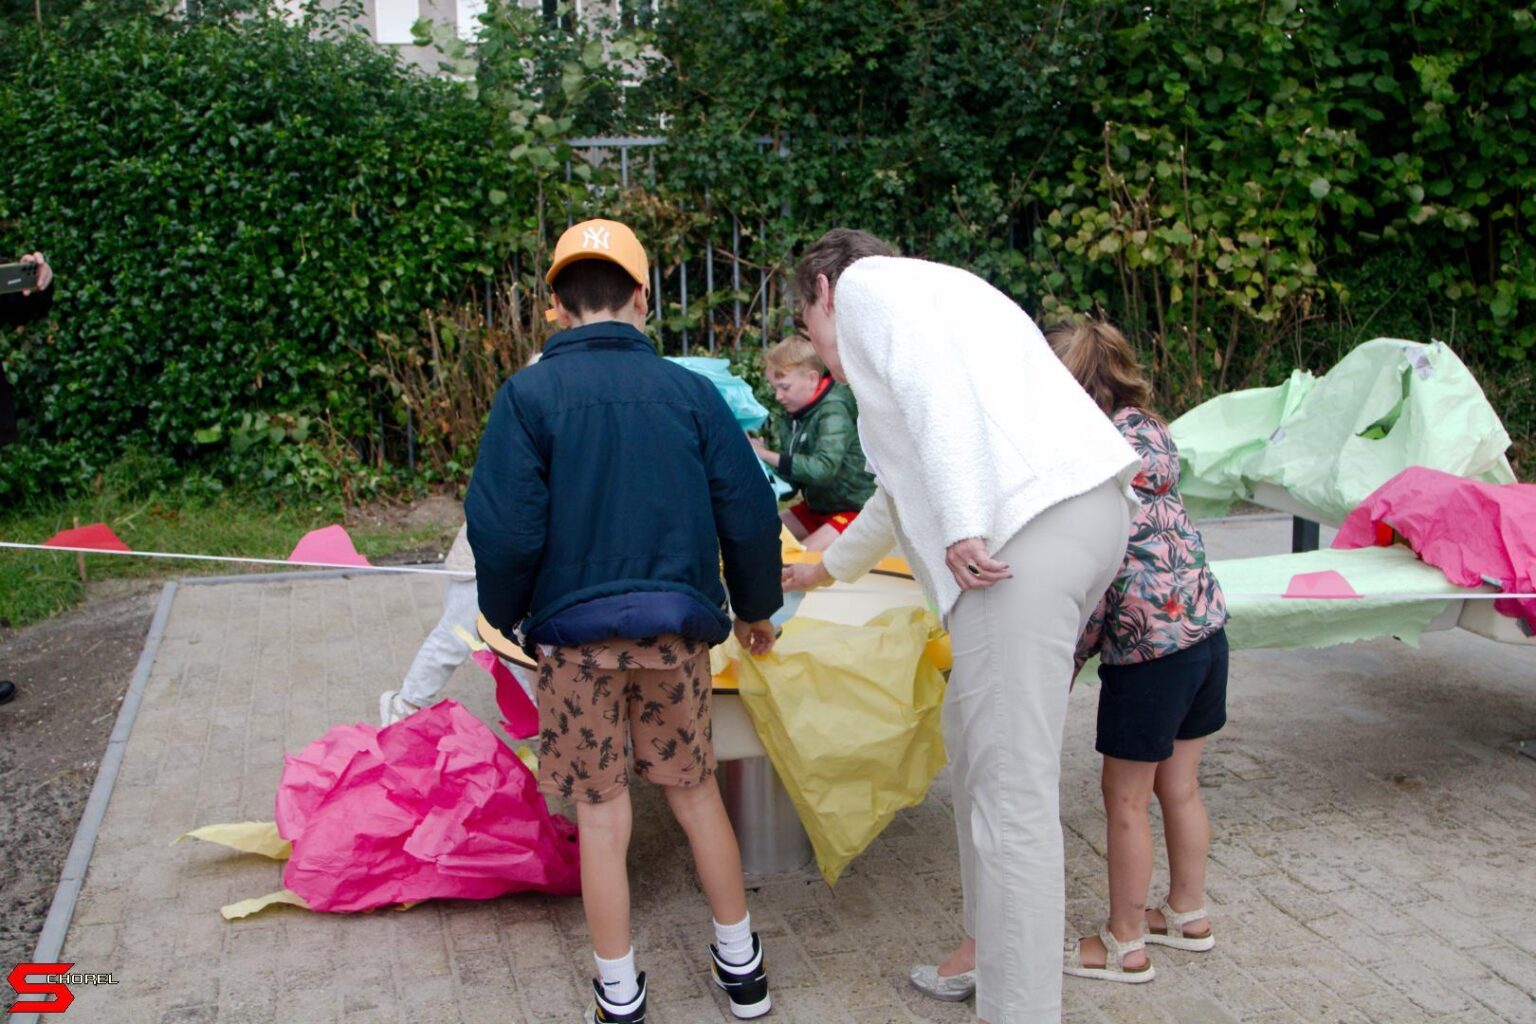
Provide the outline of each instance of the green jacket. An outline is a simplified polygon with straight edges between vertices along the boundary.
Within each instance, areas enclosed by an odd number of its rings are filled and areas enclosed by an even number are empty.
[[[780,426],[780,462],[776,473],[798,489],[812,511],[823,515],[860,510],[875,492],[874,476],[867,470],[856,427],[857,409],[853,395],[848,386],[834,383],[812,404],[787,418]]]

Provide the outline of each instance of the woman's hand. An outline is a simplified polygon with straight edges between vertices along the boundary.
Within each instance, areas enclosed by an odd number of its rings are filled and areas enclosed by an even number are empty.
[[[985,589],[1002,580],[1012,578],[1012,574],[1008,565],[993,559],[988,551],[984,540],[976,537],[956,542],[947,549],[946,563],[962,591]]]
[[[822,563],[798,563],[785,566],[781,575],[781,586],[784,591],[803,591],[832,583],[832,577]]]

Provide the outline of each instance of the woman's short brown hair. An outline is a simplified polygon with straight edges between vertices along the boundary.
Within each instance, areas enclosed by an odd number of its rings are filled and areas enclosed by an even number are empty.
[[[1055,354],[1101,409],[1108,415],[1123,407],[1133,406],[1151,413],[1152,389],[1140,365],[1133,347],[1119,329],[1105,321],[1086,321],[1079,324],[1060,324],[1047,329],[1045,336]]]
[[[860,259],[871,256],[896,256],[896,249],[868,231],[834,227],[805,249],[796,266],[794,284],[798,302],[803,306],[816,301],[816,282],[819,275],[825,275],[831,288],[835,288],[838,277],[850,265]]]

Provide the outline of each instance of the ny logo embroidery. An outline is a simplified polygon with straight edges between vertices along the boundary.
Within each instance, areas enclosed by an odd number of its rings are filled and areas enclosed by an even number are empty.
[[[582,241],[583,250],[594,249],[601,249],[606,250],[610,249],[610,231],[605,227],[597,226],[584,229]]]

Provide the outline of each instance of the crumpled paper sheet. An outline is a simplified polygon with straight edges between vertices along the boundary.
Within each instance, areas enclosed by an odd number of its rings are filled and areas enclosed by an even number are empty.
[[[538,711],[530,692],[516,676],[513,669],[504,663],[495,651],[484,641],[473,636],[461,626],[456,625],[453,630],[456,636],[470,648],[472,659],[493,678],[495,686],[495,700],[503,716],[502,727],[513,740],[525,739],[538,733]]]
[[[921,803],[945,758],[939,717],[946,681],[929,656],[930,642],[943,636],[936,615],[917,607],[888,611],[857,627],[798,617],[789,621],[773,651],[761,658],[734,656],[742,700],[810,838],[822,876],[833,885],[849,863],[874,840],[899,810]],[[720,657],[730,659],[734,651],[725,649]]]
[[[319,911],[352,912],[437,898],[486,899],[522,890],[574,896],[581,890],[575,826],[563,817],[550,814],[531,767],[459,703],[448,699],[383,729],[369,724],[338,725],[297,755],[287,756],[276,799],[276,821],[269,831],[260,823],[209,826],[187,835],[276,858],[291,844],[283,875],[285,891],[222,908],[228,919],[284,901]]]
[[[287,756],[276,802],[278,831],[294,845],[284,872],[284,883],[319,911],[353,911],[432,898],[484,899],[526,889],[569,896],[580,892],[575,826],[549,812],[530,770],[498,737],[457,702],[448,699],[383,729],[365,724],[337,726],[296,756]]]
[[[173,843],[186,839],[196,839],[222,845],[240,852],[255,854],[279,861],[286,861],[291,854],[291,844],[279,835],[274,822],[246,822],[205,826],[179,836]]]
[[[754,432],[763,427],[768,420],[769,412],[757,399],[750,384],[730,370],[728,359],[714,357],[667,357],[668,361],[702,375],[713,384],[731,411],[738,425],[746,432]],[[793,486],[780,478],[765,464],[760,463],[774,490],[776,498],[782,498],[796,490]]]
[[[291,856],[291,844],[279,835],[275,822],[248,822],[242,822],[205,826],[179,836],[171,845],[184,839],[196,839],[221,845],[240,852],[254,854],[284,862]],[[288,889],[283,889],[265,896],[241,900],[220,908],[220,914],[226,920],[234,920],[246,917],[275,905],[291,905],[306,909],[310,909],[302,897]]]
[[[1334,549],[1251,558],[1214,560],[1209,565],[1226,596],[1229,614],[1226,630],[1232,649],[1279,648],[1317,648],[1390,635],[1416,647],[1422,633],[1464,590],[1447,581],[1442,573],[1420,561],[1405,547],[1345,550]],[[1353,591],[1371,600],[1341,600],[1329,597],[1311,599],[1281,596],[1298,574],[1336,572]],[[1444,595],[1446,602],[1415,598]],[[1405,595],[1397,599],[1384,599],[1378,595]]]
[[[1355,348],[1321,379],[1298,371],[1281,387],[1229,393],[1203,403],[1169,425],[1182,459],[1181,491],[1193,514],[1211,514],[1235,499],[1248,496],[1257,481],[1276,485],[1330,522],[1339,522],[1374,490],[1408,466],[1429,466],[1458,476],[1505,484],[1516,479],[1504,454],[1511,440],[1473,375],[1447,345],[1377,338]]]
[[[1332,546],[1336,549],[1365,549],[1377,544],[1377,524],[1384,524],[1405,539],[1424,562],[1441,570],[1451,583],[1472,587],[1488,581],[1511,593],[1528,593],[1536,589],[1536,484],[1495,485],[1471,481],[1419,466],[1403,471],[1371,494],[1345,520]],[[1502,614],[1523,619],[1528,633],[1536,630],[1536,600],[1496,600],[1494,608]]]

